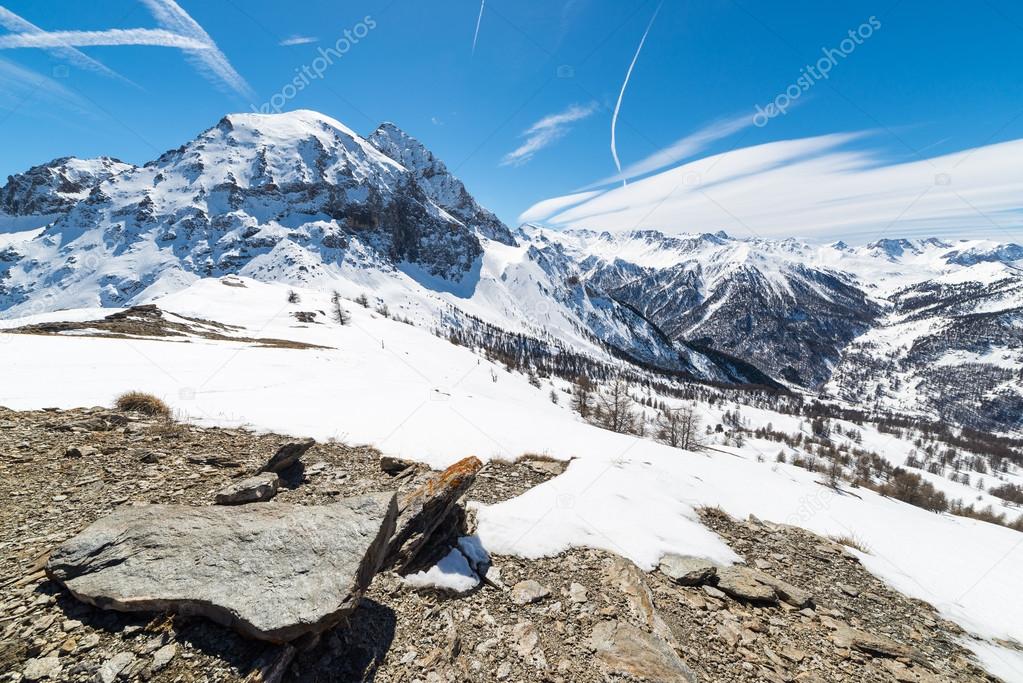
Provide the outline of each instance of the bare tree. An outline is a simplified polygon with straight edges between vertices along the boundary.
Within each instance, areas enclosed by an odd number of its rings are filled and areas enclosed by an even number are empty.
[[[688,450],[697,450],[702,447],[700,436],[700,418],[692,407],[687,405],[677,408],[664,408],[658,414],[656,420],[656,436],[659,441],[673,447]]]
[[[340,294],[336,291],[334,291],[331,300],[333,308],[333,317],[336,322],[343,326],[349,324],[351,321],[351,315],[342,307]]]
[[[571,408],[585,419],[591,417],[593,406],[593,386],[588,377],[583,374],[577,381],[573,390],[571,402]]]
[[[623,433],[631,433],[636,431],[637,425],[637,417],[634,407],[634,401],[629,393],[629,384],[623,378],[616,378],[611,384],[606,391],[597,393],[597,403],[594,418],[597,425],[614,432]]]

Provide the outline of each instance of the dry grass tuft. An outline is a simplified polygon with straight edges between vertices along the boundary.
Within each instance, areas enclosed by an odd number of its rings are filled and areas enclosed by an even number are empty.
[[[834,536],[830,539],[837,543],[860,551],[866,554],[870,554],[869,550],[863,542],[853,536],[845,535],[841,536]]]
[[[115,402],[116,408],[123,411],[131,411],[154,417],[171,418],[171,411],[167,404],[157,397],[151,394],[136,391],[132,391],[123,394],[118,397]]]

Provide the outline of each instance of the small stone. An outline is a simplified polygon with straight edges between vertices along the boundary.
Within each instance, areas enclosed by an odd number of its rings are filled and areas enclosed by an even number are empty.
[[[319,462],[312,465],[305,469],[305,476],[314,476],[322,473],[327,470],[329,466],[328,463],[323,462]]]
[[[25,680],[30,681],[35,681],[47,679],[54,679],[58,678],[62,670],[62,665],[57,656],[48,656],[42,658],[30,659],[26,664],[26,666],[22,674]]]
[[[586,587],[576,582],[572,582],[569,587],[569,599],[571,603],[578,604],[586,603],[588,600],[587,591]]]
[[[498,666],[496,674],[496,678],[499,680],[504,680],[508,678],[510,674],[511,670],[511,666],[509,662],[503,662]]]
[[[696,683],[697,676],[684,664],[670,645],[656,635],[624,622],[604,621],[595,627],[590,635],[589,646],[595,653],[595,657],[606,673],[619,676],[627,676],[646,681],[655,681],[659,683]]]
[[[681,585],[693,586],[702,584],[713,578],[717,571],[716,565],[706,559],[672,554],[663,556],[657,568],[669,578]]]
[[[265,472],[231,484],[217,492],[215,496],[215,504],[220,505],[234,505],[268,501],[276,495],[279,487],[279,476],[274,472]]]
[[[913,652],[910,648],[882,635],[869,633],[849,626],[840,626],[832,636],[835,645],[840,648],[853,648],[874,656],[898,658],[910,656]]]
[[[130,652],[120,652],[102,664],[97,674],[99,680],[103,683],[114,683],[117,679],[135,660],[135,655]]]
[[[156,651],[153,656],[153,659],[150,665],[150,670],[156,672],[161,670],[169,664],[176,654],[177,646],[175,643],[169,643]]]
[[[62,622],[61,626],[61,630],[66,633],[70,633],[82,627],[82,622],[78,620],[67,619]]]
[[[721,600],[725,599],[727,597],[725,593],[718,589],[713,586],[707,585],[703,585],[701,588],[707,596]]]
[[[772,604],[777,604],[778,598],[775,589],[757,580],[750,569],[742,566],[733,566],[718,570],[718,577],[717,588],[733,598],[751,603]]]
[[[538,643],[539,637],[532,622],[524,621],[516,624],[512,629],[512,636],[514,640],[514,646],[515,650],[520,657],[526,658],[531,654]]]
[[[100,636],[96,633],[88,633],[79,640],[78,646],[78,650],[83,652],[91,649],[97,646],[100,642]]]
[[[550,594],[550,589],[534,580],[531,579],[522,581],[514,585],[511,590],[511,598],[512,602],[518,605],[522,605],[534,603],[546,597]]]
[[[806,657],[805,652],[790,646],[786,646],[781,651],[781,655],[792,662],[799,663]]]

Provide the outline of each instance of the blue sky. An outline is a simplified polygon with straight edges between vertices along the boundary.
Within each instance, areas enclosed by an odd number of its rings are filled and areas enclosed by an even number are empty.
[[[851,172],[857,181],[889,183],[892,177],[876,170],[895,166],[910,200],[920,177],[934,178],[937,187],[908,217],[950,187],[969,208],[905,225],[907,231],[966,232],[1002,239],[1019,234],[1019,211],[1005,200],[1023,181],[1010,162],[1018,147],[989,147],[1023,138],[1023,4],[1006,0],[980,0],[974,3],[900,1],[843,3],[665,0],[653,21],[658,2],[463,0],[441,2],[312,0],[294,4],[262,0],[105,0],[101,2],[4,0],[0,14],[0,176],[58,156],[108,154],[139,164],[183,143],[227,113],[272,104],[322,111],[367,134],[381,121],[390,119],[432,148],[484,203],[513,225],[523,215],[567,224],[684,229],[690,224],[675,211],[670,216],[611,218],[617,204],[642,204],[640,186],[655,194],[668,180],[654,178],[586,205],[573,216],[536,210],[534,204],[590,187],[616,188],[619,182],[610,144],[612,117],[631,61],[636,60],[616,118],[616,150],[623,167],[648,176],[700,158],[753,159],[761,159],[765,143],[806,140],[836,188]],[[743,201],[702,211],[692,205],[692,228],[741,227],[753,234],[783,232],[785,227],[760,215],[777,194],[757,195],[757,184],[744,185]],[[965,175],[989,154],[974,155],[966,164],[925,161],[976,148],[994,149],[996,169],[1005,162],[1009,179],[994,199],[981,192],[990,179]],[[61,40],[81,47],[53,47],[17,22],[29,22],[45,32],[145,29],[117,36],[122,45],[82,45],[83,41],[116,42],[79,33]],[[346,50],[293,97],[272,99],[292,80],[340,39]],[[841,47],[852,31],[861,37],[832,64],[825,80],[802,71]],[[751,119],[792,86],[799,93],[785,113]],[[757,172],[800,162],[800,155],[787,148],[754,166]],[[705,167],[697,173],[699,199],[709,206],[723,203],[706,182],[714,176]],[[896,201],[869,214],[880,232],[901,215]],[[866,235],[870,229],[824,218],[829,235]],[[810,211],[789,232],[813,236],[818,212]],[[775,184],[805,182],[810,169],[771,178]],[[177,21],[177,5],[195,24]],[[186,50],[205,40],[216,49]],[[833,134],[857,134],[834,144]],[[636,48],[649,26],[641,54]]]

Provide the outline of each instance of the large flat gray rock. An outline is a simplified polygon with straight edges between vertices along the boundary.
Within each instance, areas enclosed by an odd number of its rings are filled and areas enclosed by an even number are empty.
[[[327,506],[302,506],[289,504],[197,507],[154,505],[121,508],[99,520],[52,552],[47,568],[48,576],[64,585],[77,598],[98,607],[123,611],[170,611],[206,617],[254,638],[279,643],[335,626],[353,610],[382,562],[397,514],[395,494],[383,493],[349,498]]]

